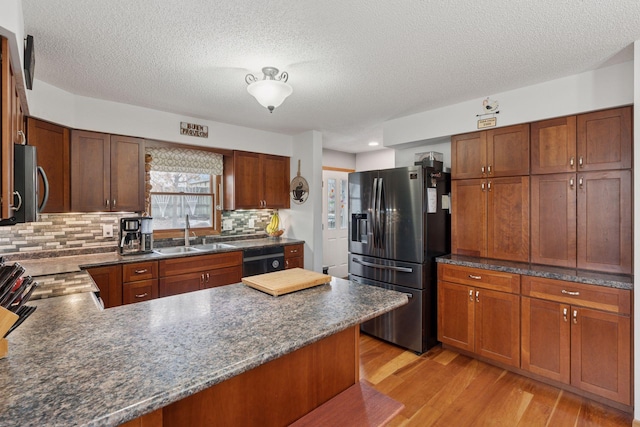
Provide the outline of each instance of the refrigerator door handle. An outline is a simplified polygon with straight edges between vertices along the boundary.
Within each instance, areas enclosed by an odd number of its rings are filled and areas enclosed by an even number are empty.
[[[378,247],[378,229],[377,218],[378,214],[377,207],[378,203],[377,199],[378,191],[378,178],[373,178],[373,187],[372,192],[373,198],[371,207],[372,213],[371,219],[373,239],[373,246],[374,248]]]
[[[382,178],[379,178],[378,189],[378,198],[377,203],[378,223],[379,245],[380,249],[385,247],[385,240],[386,226],[385,228],[386,220],[385,214],[386,212],[386,208],[384,200],[384,182]]]
[[[409,267],[401,267],[384,265],[380,264],[372,263],[355,258],[351,259],[355,263],[368,267],[383,269],[401,272],[412,273],[413,269]]]

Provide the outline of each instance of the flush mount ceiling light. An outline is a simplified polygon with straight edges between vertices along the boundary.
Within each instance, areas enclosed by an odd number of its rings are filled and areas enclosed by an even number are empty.
[[[292,87],[286,83],[288,79],[288,73],[284,72],[277,76],[279,70],[274,67],[265,67],[261,69],[264,76],[262,80],[258,80],[253,74],[247,74],[245,80],[248,85],[247,89],[250,94],[255,97],[258,102],[272,113],[274,109],[282,104],[282,103],[293,91]]]

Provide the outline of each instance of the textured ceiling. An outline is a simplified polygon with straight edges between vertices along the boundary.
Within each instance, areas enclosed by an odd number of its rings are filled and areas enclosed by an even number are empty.
[[[37,55],[36,78],[76,94],[249,127],[290,134],[316,129],[324,133],[323,147],[348,152],[367,151],[369,139],[382,140],[381,124],[386,120],[577,73],[633,58],[632,42],[640,39],[640,0],[593,1],[587,0],[473,0],[423,1],[307,0],[289,1],[135,0],[88,1],[84,0],[23,0],[25,31],[35,37]],[[293,94],[271,115],[247,93],[244,78],[248,72],[259,75],[263,66],[273,66],[288,72]]]

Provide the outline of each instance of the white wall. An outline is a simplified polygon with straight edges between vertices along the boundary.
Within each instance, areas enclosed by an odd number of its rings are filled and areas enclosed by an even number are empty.
[[[284,237],[305,240],[304,264],[306,269],[322,272],[322,152],[322,134],[314,130],[293,136],[293,152],[291,158],[291,177],[297,176],[297,162],[301,159],[301,176],[305,178],[309,185],[309,197],[302,205],[295,204],[292,200],[290,209],[281,211],[281,219],[285,230]]]
[[[322,163],[323,167],[331,167],[345,169],[356,170],[356,156],[355,154],[336,151],[335,150],[323,149],[322,152]]]
[[[635,202],[640,201],[640,173],[637,172],[640,165],[640,108],[637,108],[640,104],[640,39],[634,43],[634,64],[635,62],[633,92],[636,108],[634,110],[634,157],[633,162],[635,170],[634,173],[634,234],[633,239],[634,245],[634,271],[637,273],[634,275],[634,317],[633,321],[634,335],[634,341],[636,344],[640,343],[640,292],[635,291],[636,287],[640,286],[640,280],[635,279],[639,277],[638,270],[640,267],[640,209],[635,209]],[[634,393],[635,405],[634,420],[640,420],[640,351],[631,349],[634,355]]]
[[[634,68],[633,61],[558,79],[497,94],[491,94],[491,99],[497,100],[500,106],[496,121],[499,127],[607,108],[630,104],[634,102],[632,89]],[[419,113],[385,122],[383,126],[384,143],[385,147],[398,148],[407,143],[445,137],[477,130],[477,114],[482,113],[481,105],[484,97],[473,100]]]
[[[389,149],[383,149],[370,152],[360,153],[356,154],[356,171],[363,171],[381,169],[386,169],[395,167],[395,150]]]
[[[292,136],[264,131],[212,121],[178,115],[136,106],[80,96],[70,93],[41,81],[35,81],[33,90],[28,93],[31,116],[60,124],[71,128],[88,130],[174,142],[219,148],[252,151],[287,156],[291,156]],[[209,138],[202,138],[180,135],[179,130],[181,121],[208,126]]]

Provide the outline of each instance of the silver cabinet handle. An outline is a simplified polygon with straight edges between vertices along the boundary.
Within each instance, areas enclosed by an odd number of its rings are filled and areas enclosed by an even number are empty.
[[[475,280],[481,280],[482,278],[482,276],[468,274],[470,275],[468,277]]]
[[[488,191],[491,191],[491,184],[492,184],[490,180],[487,185]]]
[[[146,292],[141,294],[136,294],[135,297],[138,298],[143,298],[149,295]]]
[[[570,182],[570,188],[573,189],[575,184],[574,179],[575,178],[570,178],[569,184]]]
[[[485,189],[485,184],[484,180],[481,184],[481,189],[484,193]]]
[[[487,168],[488,174],[491,175],[492,173],[492,167],[490,164]]]
[[[469,299],[472,303],[473,301],[473,291],[471,288],[469,291]]]
[[[480,302],[479,299],[479,291],[476,291],[475,295],[476,299],[477,304],[478,303]]]
[[[568,314],[568,308],[564,307],[563,310],[563,318],[564,322],[567,322],[568,320],[567,316]]]
[[[573,168],[575,163],[575,159],[574,156],[571,156],[570,160],[569,164],[570,163],[571,168]]]
[[[105,201],[105,204],[108,209],[110,206],[110,202],[107,198]]]
[[[577,324],[577,317],[578,313],[577,310],[573,310],[573,323],[576,324]]]
[[[112,207],[113,206],[115,209],[116,205],[116,199],[113,199]]]
[[[139,270],[138,270],[133,271],[137,274],[142,274],[148,272],[148,269],[141,269]]]
[[[581,168],[584,167],[583,162],[583,156],[580,156],[579,159],[579,165]]]
[[[206,282],[208,283],[210,279],[210,274],[208,273],[206,273]]]
[[[408,267],[403,267],[389,266],[378,264],[368,262],[360,260],[356,258],[352,258],[353,262],[361,265],[376,268],[409,273],[413,272],[413,269]]]
[[[579,296],[580,294],[580,292],[578,291],[568,291],[563,289],[561,292],[563,294],[573,296]]]
[[[579,180],[579,187],[582,188],[583,188],[583,177],[580,177]]]
[[[485,172],[485,168],[483,165],[481,168],[481,173],[484,174]]]

